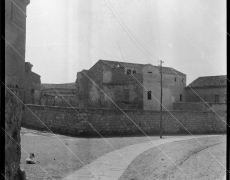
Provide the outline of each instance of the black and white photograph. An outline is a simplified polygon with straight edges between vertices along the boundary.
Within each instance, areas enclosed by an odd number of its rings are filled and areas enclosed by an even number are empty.
[[[1,61],[4,77],[0,79],[5,112],[5,123],[1,128],[1,133],[4,137],[4,169],[0,175],[4,180],[225,180],[229,178],[228,132],[230,128],[227,118],[227,84],[229,80],[227,76],[227,39],[230,35],[227,31],[227,0],[5,0],[5,20],[4,33],[1,37],[5,56]]]

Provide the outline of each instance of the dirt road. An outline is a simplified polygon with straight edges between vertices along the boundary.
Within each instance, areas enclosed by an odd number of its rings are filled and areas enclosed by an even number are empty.
[[[21,135],[22,156],[21,157],[21,167],[24,169],[29,180],[43,180],[52,179],[59,180],[67,175],[72,173],[79,169],[85,165],[90,163],[99,157],[114,150],[107,142],[109,142],[116,150],[131,145],[149,141],[149,139],[145,137],[122,137],[106,138],[106,141],[101,138],[77,138],[58,135],[59,139],[48,133],[43,133],[22,128]],[[172,143],[160,146],[165,153],[176,162],[187,175],[193,179],[214,179],[223,175],[224,171],[218,163],[210,157],[202,147],[193,140],[189,140],[190,141],[176,143]],[[168,158],[163,155],[159,149],[153,148],[137,157],[132,163],[133,166],[140,171],[143,177],[151,177],[148,179],[186,179],[186,176],[177,169]],[[222,164],[225,164],[226,152],[225,150],[226,136],[220,136],[222,137],[207,139],[198,139]],[[120,179],[123,180],[129,180],[142,179],[134,172],[129,168],[128,168]],[[26,164],[25,160],[28,155],[24,152],[23,148],[29,153],[35,153],[35,160],[39,161],[40,165],[34,164]],[[159,139],[159,136],[151,136],[151,139]]]
[[[114,150],[107,142],[109,142],[115,149],[119,149],[130,145],[150,141],[145,137],[122,137],[106,138],[107,143],[101,138],[79,138],[63,136],[59,135],[58,138],[62,141],[60,141],[55,137],[48,133],[42,133],[38,131],[34,131],[22,128],[21,133],[21,143],[22,149],[21,162],[21,166],[26,172],[26,174],[29,180],[35,180],[52,179],[58,180],[64,177],[68,174],[70,174],[84,166],[84,164],[88,164],[99,157]],[[39,165],[35,164],[26,164],[25,160],[28,155],[27,155],[23,149],[29,153],[35,153],[35,159],[41,163]],[[153,139],[157,139],[159,137],[150,137]],[[46,170],[49,173],[45,173]]]
[[[226,157],[226,136],[218,136],[220,137],[204,138],[199,140],[203,146],[202,146],[195,140],[190,140],[182,142],[176,142],[160,146],[161,150],[156,147],[149,150],[138,156],[131,164],[119,180],[140,180],[144,179],[175,180],[184,180],[188,179],[195,180],[222,180],[225,173]],[[134,171],[132,167],[133,167],[139,171],[141,175]],[[165,154],[162,153],[164,150]],[[169,158],[171,158],[171,162]]]

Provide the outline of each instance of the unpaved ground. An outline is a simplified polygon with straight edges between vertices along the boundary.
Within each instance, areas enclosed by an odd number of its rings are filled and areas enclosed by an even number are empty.
[[[58,136],[59,139],[65,143],[63,144],[55,137],[48,133],[42,133],[38,131],[29,130],[22,127],[21,134],[21,145],[22,147],[21,166],[26,172],[26,174],[29,180],[35,180],[52,179],[48,176],[50,176],[54,179],[60,179],[64,177],[68,174],[72,173],[80,168],[96,159],[104,154],[105,154],[115,150],[110,146],[101,138],[78,138],[63,136]],[[114,138],[105,138],[116,149],[122,148],[130,145],[150,141],[145,137],[118,137]],[[26,164],[25,161],[26,157],[28,156],[23,149],[25,149],[28,153],[35,153],[35,159],[41,163],[39,165],[35,164]],[[151,139],[157,139],[160,137],[151,137]],[[44,173],[48,170],[48,174]],[[73,153],[69,152],[72,151]]]
[[[190,140],[172,143],[159,146],[161,150],[155,147],[143,153],[134,159],[133,161],[123,174],[119,180],[140,180],[145,179],[154,180],[152,179],[161,180],[184,180],[188,179],[195,180],[222,180],[225,173],[225,169],[221,166],[226,164],[226,135],[215,137],[198,139],[204,147],[203,147],[195,140]],[[139,173],[139,174],[134,170],[135,168]],[[170,157],[172,161],[170,161],[168,157]],[[161,152],[164,151],[165,155]],[[175,164],[172,163],[173,160]],[[177,166],[180,168],[178,170]],[[168,156],[167,158],[165,154]],[[208,154],[211,153],[212,155]]]

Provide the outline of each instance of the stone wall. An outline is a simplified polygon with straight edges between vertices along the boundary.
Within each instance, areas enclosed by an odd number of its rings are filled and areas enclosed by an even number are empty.
[[[46,126],[50,128],[53,132],[77,136],[86,135],[97,135],[96,131],[84,120],[86,120],[99,132],[103,135],[130,135],[143,134],[130,119],[131,119],[147,134],[155,134],[159,133],[160,111],[128,110],[124,110],[127,116],[119,110],[105,109],[77,109],[60,107],[44,106],[28,105],[28,107],[31,111],[26,108],[24,112],[22,126],[42,130],[47,130]],[[171,111],[172,115],[168,112],[163,112],[163,133],[168,134],[189,133],[182,127],[185,126],[192,134],[215,133],[226,133],[226,125],[214,112],[199,112],[177,111]],[[180,125],[174,117],[178,119],[184,126]],[[227,116],[220,116],[225,120]],[[33,115],[35,114],[41,121],[40,121]]]
[[[20,138],[20,134],[22,110],[23,104],[19,100],[23,101],[24,97],[23,98],[24,93],[25,69],[24,65],[25,61],[25,53],[26,19],[26,6],[29,4],[30,0],[21,0],[13,1],[5,0],[5,83],[6,87],[5,94],[5,132],[6,130],[5,139],[5,175],[6,179],[11,180],[15,180],[22,179],[21,176],[22,173],[19,166],[21,155]],[[25,180],[25,174],[24,177]]]
[[[226,112],[227,108],[226,107],[226,103],[207,103],[207,104],[203,102],[180,102],[176,103],[173,103],[173,110],[182,111],[180,110],[185,111],[214,111],[218,113],[221,113]]]

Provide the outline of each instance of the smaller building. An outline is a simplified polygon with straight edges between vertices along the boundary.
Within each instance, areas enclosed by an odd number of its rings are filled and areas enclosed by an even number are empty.
[[[41,84],[40,75],[36,74],[37,73],[32,72],[32,69],[33,65],[29,62],[25,62],[25,75],[24,90],[25,94],[24,95],[24,103],[27,104],[39,104],[40,94],[40,88]]]
[[[227,87],[227,77],[226,75],[222,75],[220,76],[212,76],[200,77],[195,80],[187,86],[186,86],[185,90],[186,98],[186,102],[204,102],[202,101],[213,103],[225,103],[225,95]]]
[[[75,83],[56,84],[48,84],[42,83],[41,86],[41,96],[40,103],[41,105],[60,106],[76,106],[76,87]]]

